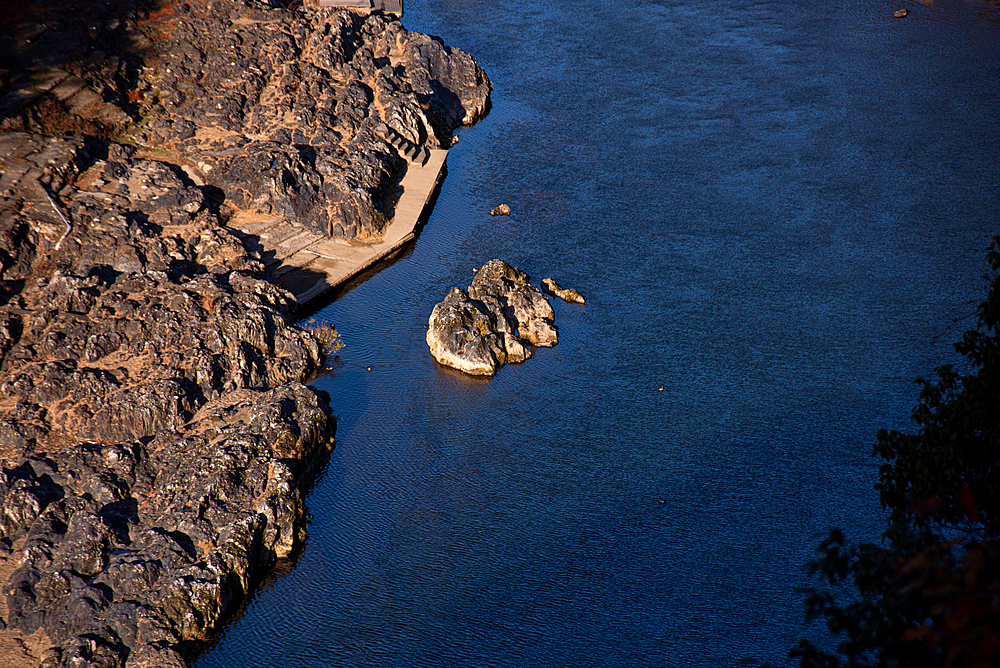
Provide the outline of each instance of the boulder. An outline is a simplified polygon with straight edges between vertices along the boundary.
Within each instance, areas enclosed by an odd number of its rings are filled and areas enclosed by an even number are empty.
[[[470,374],[491,376],[508,360],[502,332],[497,331],[494,317],[482,304],[471,300],[465,291],[455,288],[434,309],[430,317],[426,339],[431,353],[438,362]]]
[[[467,292],[455,287],[434,309],[429,320],[426,340],[432,356],[440,363],[474,375],[492,376],[505,363],[520,363],[531,356],[532,346],[547,347],[555,345],[559,338],[553,321],[554,313],[548,299],[536,288],[528,283],[528,275],[500,260],[491,260],[479,270]]]
[[[511,211],[509,205],[505,204],[500,204],[489,211],[490,216],[506,216],[510,215]]]
[[[521,339],[540,347],[550,347],[557,343],[558,337],[554,322],[554,312],[547,298],[536,288],[528,283],[529,275],[500,260],[490,260],[478,271],[469,290],[469,296],[487,306],[504,328],[500,331],[512,331]]]

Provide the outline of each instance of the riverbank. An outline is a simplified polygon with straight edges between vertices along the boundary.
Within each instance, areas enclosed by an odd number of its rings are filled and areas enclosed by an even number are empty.
[[[317,340],[291,323],[296,300],[276,285],[267,256],[229,223],[254,215],[292,220],[355,249],[382,242],[407,160],[376,130],[382,122],[415,146],[447,147],[454,129],[486,113],[490,83],[471,57],[385,17],[208,0],[186,3],[36,4],[13,16],[0,49],[3,89],[0,93],[0,280],[0,455],[2,459],[0,541],[6,609],[0,609],[0,660],[6,665],[181,666],[250,592],[275,559],[288,557],[305,536],[303,493],[333,446],[334,424],[326,395],[302,384],[324,363]]]

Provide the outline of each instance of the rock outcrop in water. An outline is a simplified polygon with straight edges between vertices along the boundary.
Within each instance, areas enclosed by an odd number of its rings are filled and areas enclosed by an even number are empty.
[[[378,235],[402,167],[400,156],[375,129],[382,123],[412,143],[447,142],[454,129],[486,112],[490,84],[471,57],[383,17],[283,9],[226,0],[147,4],[123,2],[88,6],[87,21],[58,2],[36,3],[10,16],[11,35],[0,51],[0,150],[0,666],[184,666],[187,657],[248,594],[276,558],[288,557],[304,533],[303,491],[331,449],[334,425],[325,395],[301,384],[322,365],[318,341],[289,322],[293,298],[267,280],[259,257],[225,226],[228,217],[259,212],[297,217],[324,233],[358,239]]]
[[[138,439],[102,442],[72,438],[75,442],[24,457],[0,476],[0,496],[4,508],[1,549],[14,569],[4,587],[7,603],[6,626],[34,639],[36,657],[53,666],[184,666],[176,648],[184,641],[205,639],[229,610],[249,593],[266,565],[289,555],[304,531],[301,487],[324,457],[332,429],[325,402],[309,388],[295,382],[270,391],[248,389],[227,394],[225,400],[206,404],[189,424]]]
[[[541,289],[545,292],[560,298],[565,302],[582,305],[587,301],[577,290],[570,288],[563,288],[551,278],[544,278],[541,283]]]
[[[473,375],[493,376],[504,363],[519,363],[531,356],[531,346],[550,347],[558,342],[557,330],[553,322],[554,312],[547,298],[536,288],[528,283],[529,275],[495,258],[480,268],[467,292],[455,287],[433,310],[429,320],[426,340],[431,353],[438,362]]]

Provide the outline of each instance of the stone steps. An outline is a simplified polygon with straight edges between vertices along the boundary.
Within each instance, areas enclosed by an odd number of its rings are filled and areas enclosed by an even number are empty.
[[[375,13],[380,13],[393,14],[401,17],[403,13],[403,0],[313,0],[320,8],[329,8],[349,10],[364,14]]]
[[[398,152],[410,162],[422,166],[426,164],[430,156],[430,151],[425,147],[416,145],[411,142],[385,123],[380,123],[376,128],[376,132],[390,143]]]
[[[34,74],[25,81],[20,81],[0,98],[0,112],[12,113],[43,95],[50,94],[65,104],[70,114],[89,120],[97,120],[108,125],[126,125],[132,119],[118,107],[105,102],[102,97],[88,87],[83,79],[57,68],[52,69]]]

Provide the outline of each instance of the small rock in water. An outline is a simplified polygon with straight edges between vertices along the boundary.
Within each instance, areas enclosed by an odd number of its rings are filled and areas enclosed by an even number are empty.
[[[505,216],[510,215],[511,211],[509,205],[505,204],[501,204],[489,211],[490,216]]]
[[[491,260],[480,269],[467,291],[455,288],[434,309],[429,319],[426,341],[433,357],[440,363],[473,375],[493,376],[504,363],[519,363],[531,356],[533,347],[555,346],[558,336],[553,322],[554,312],[547,298],[536,288],[528,283],[528,275],[500,260]]]
[[[905,9],[900,9],[894,12],[893,16],[896,18],[903,18],[907,16],[908,14],[908,10],[904,8]]]
[[[551,278],[547,278],[542,281],[541,286],[543,290],[558,297],[568,303],[585,304],[586,299],[576,289],[565,289],[561,287]]]

